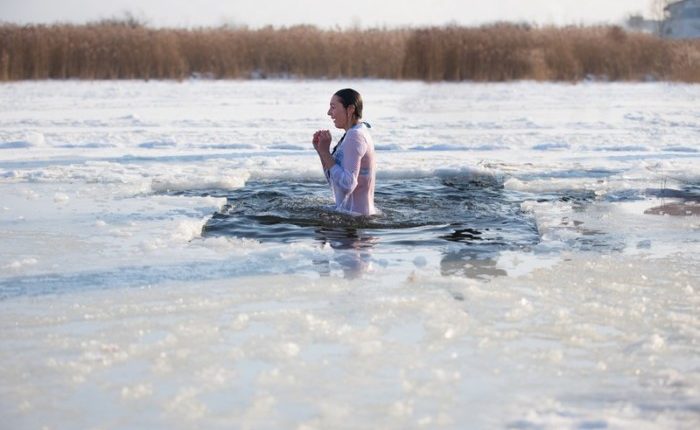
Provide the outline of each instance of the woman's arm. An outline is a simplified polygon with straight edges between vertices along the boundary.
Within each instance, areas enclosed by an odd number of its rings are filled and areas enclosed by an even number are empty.
[[[367,144],[364,138],[360,133],[354,132],[348,132],[343,143],[343,158],[341,164],[332,165],[329,171],[329,175],[332,182],[347,194],[352,193],[358,184],[358,177],[360,170],[361,160],[367,151]]]
[[[314,147],[319,155],[322,165],[324,171],[331,169],[335,165],[335,161],[332,156],[329,149],[332,138],[330,132],[327,130],[320,130],[314,133],[312,142]]]

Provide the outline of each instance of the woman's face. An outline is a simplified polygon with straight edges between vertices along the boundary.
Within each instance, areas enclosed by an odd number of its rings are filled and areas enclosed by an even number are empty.
[[[327,113],[333,121],[335,126],[340,129],[347,129],[350,122],[350,118],[352,115],[352,109],[344,107],[339,97],[334,94],[330,102],[330,107]]]

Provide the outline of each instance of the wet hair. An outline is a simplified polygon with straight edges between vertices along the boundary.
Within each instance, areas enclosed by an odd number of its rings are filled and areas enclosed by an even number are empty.
[[[341,103],[346,110],[350,106],[354,106],[354,113],[353,115],[355,119],[361,119],[362,115],[363,103],[361,95],[354,89],[347,88],[337,91],[334,95],[340,99]]]

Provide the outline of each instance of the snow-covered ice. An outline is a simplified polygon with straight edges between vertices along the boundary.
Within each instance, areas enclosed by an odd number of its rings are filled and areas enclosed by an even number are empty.
[[[191,81],[177,82],[29,82],[0,84],[0,381],[0,413],[7,428],[605,428],[696,428],[700,419],[700,86],[662,83],[585,83],[576,85],[540,83],[463,84],[373,81]],[[349,85],[361,91],[378,151],[378,185],[403,182],[406,187],[428,180],[502,190],[497,194],[534,227],[536,241],[485,250],[456,234],[431,246],[384,239],[380,230],[356,247],[311,240],[280,241],[202,232],[214,213],[225,210],[227,198],[251,184],[320,183],[324,179],[309,140],[314,130],[331,126],[325,114],[331,93]]]

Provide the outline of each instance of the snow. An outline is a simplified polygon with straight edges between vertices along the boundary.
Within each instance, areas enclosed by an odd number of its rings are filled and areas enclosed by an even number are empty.
[[[699,314],[700,236],[698,189],[700,182],[700,86],[662,83],[497,84],[360,81],[197,81],[175,82],[25,82],[0,85],[0,163],[0,413],[7,428],[503,428],[693,428],[700,422]],[[378,181],[438,178],[450,183],[476,183],[525,197],[519,209],[533,219],[540,241],[531,247],[481,255],[456,242],[440,247],[395,246],[341,249],[313,242],[280,243],[202,234],[206,221],[226,204],[226,194],[254,181],[324,181],[309,139],[314,130],[330,126],[325,114],[331,93],[351,85],[365,97],[365,115],[378,146]]]

